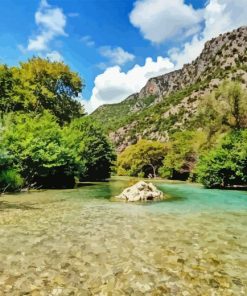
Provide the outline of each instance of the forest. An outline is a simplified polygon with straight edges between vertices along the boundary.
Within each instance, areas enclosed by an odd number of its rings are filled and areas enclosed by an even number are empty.
[[[112,162],[115,158],[115,153],[110,143],[98,125],[85,115],[83,107],[79,102],[78,97],[83,88],[84,84],[78,74],[72,71],[63,63],[51,61],[39,58],[33,58],[17,67],[0,66],[0,110],[1,114],[0,139],[0,187],[2,192],[19,190],[23,188],[72,188],[76,182],[84,180],[104,180],[110,176]]]
[[[201,99],[195,118],[190,122],[190,126],[183,130],[173,133],[168,142],[164,143],[148,140],[140,140],[135,144],[128,147],[118,156],[117,165],[117,175],[124,175],[146,177],[151,176],[179,180],[197,181],[209,188],[228,188],[246,186],[247,182],[247,109],[246,105],[247,99],[247,92],[238,81],[225,81],[214,91]]]
[[[40,58],[33,58],[15,67],[9,67],[5,65],[0,65],[0,140],[0,186],[1,192],[19,190],[23,188],[72,188],[78,182],[88,180],[105,180],[110,177],[112,170],[118,175],[186,180],[199,182],[210,188],[222,188],[247,185],[247,127],[246,91],[238,81],[225,81],[214,91],[201,99],[196,116],[188,128],[174,133],[166,143],[144,139],[128,147],[116,157],[115,150],[101,126],[94,117],[86,115],[83,107],[79,100],[79,96],[84,86],[84,81],[64,63],[51,61]]]

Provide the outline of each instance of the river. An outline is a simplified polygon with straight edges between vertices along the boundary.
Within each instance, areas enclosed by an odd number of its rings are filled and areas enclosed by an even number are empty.
[[[101,183],[87,183],[80,187],[72,190],[50,190],[1,196],[0,201],[0,295],[139,295],[180,295],[185,296],[196,295],[247,295],[247,192],[203,189],[200,185],[177,182],[156,182],[157,186],[171,198],[163,202],[136,204],[112,201],[110,198],[120,193],[122,189],[132,184],[133,180],[125,178],[120,179],[116,178],[109,182]]]

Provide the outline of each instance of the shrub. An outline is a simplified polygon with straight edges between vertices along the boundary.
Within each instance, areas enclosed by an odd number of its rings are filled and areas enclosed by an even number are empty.
[[[79,168],[78,176],[80,180],[103,180],[109,178],[110,176],[112,164],[115,159],[115,155],[112,147],[110,143],[107,138],[98,124],[93,121],[90,117],[85,117],[80,119],[76,119],[68,126],[64,130],[64,142],[66,146],[69,150],[73,152],[74,156],[77,160]]]
[[[2,144],[7,152],[12,158],[11,164],[8,165],[8,169],[13,169],[19,171],[21,175],[25,180],[25,186],[46,187],[52,188],[55,187],[71,187],[74,183],[74,179],[77,169],[76,159],[69,149],[63,144],[62,130],[56,121],[55,117],[47,112],[44,113],[39,115],[29,114],[11,114],[4,119],[5,127],[2,133]]]
[[[6,170],[2,170],[0,173],[0,190],[1,192],[8,191],[14,191],[18,190],[23,186],[24,182],[23,178],[20,175],[16,170],[12,169],[8,169]]]
[[[225,137],[219,147],[210,151],[210,152],[201,157],[199,163],[197,167],[198,181],[204,184],[207,188],[222,187],[226,187],[236,185],[246,185],[247,181],[247,130],[233,131]]]

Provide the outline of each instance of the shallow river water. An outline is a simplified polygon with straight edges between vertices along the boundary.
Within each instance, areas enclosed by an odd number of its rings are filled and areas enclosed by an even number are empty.
[[[131,181],[126,179],[115,180],[108,183],[85,184],[85,186],[72,190],[52,190],[14,195],[6,195],[0,198],[0,295],[155,295],[180,295],[184,296],[195,295],[247,295],[247,192],[231,191],[207,190],[197,185],[181,183],[167,183],[157,182],[158,187],[171,197],[168,201],[153,203],[139,204],[111,201],[110,197],[117,195],[124,188],[130,185]]]

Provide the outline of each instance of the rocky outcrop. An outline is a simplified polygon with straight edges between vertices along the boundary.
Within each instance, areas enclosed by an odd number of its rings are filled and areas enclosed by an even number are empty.
[[[160,76],[149,79],[146,84],[139,93],[134,94],[118,104],[107,105],[96,110],[92,115],[97,121],[99,121],[108,133],[118,152],[122,152],[127,146],[134,144],[140,139],[145,139],[163,141],[167,141],[172,133],[185,129],[187,124],[196,116],[201,99],[209,94],[225,80],[239,80],[247,89],[247,26],[245,26],[221,35],[205,43],[202,53],[195,60],[189,64],[185,64],[182,68]]]
[[[121,194],[116,197],[118,199],[122,199],[126,201],[132,202],[143,201],[150,201],[161,200],[165,199],[165,198],[164,194],[160,191],[151,183],[147,183],[143,181],[140,181],[134,185],[125,189]]]
[[[151,78],[139,93],[139,99],[142,99],[150,95],[154,95],[158,97],[164,97],[168,95],[172,92],[180,90],[197,82],[207,75],[214,72],[217,68],[228,69],[226,68],[236,66],[239,62],[243,61],[247,62],[246,54],[247,46],[247,27],[241,27],[236,30],[221,35],[205,43],[202,53],[190,64],[186,64],[180,69],[157,77]]]

